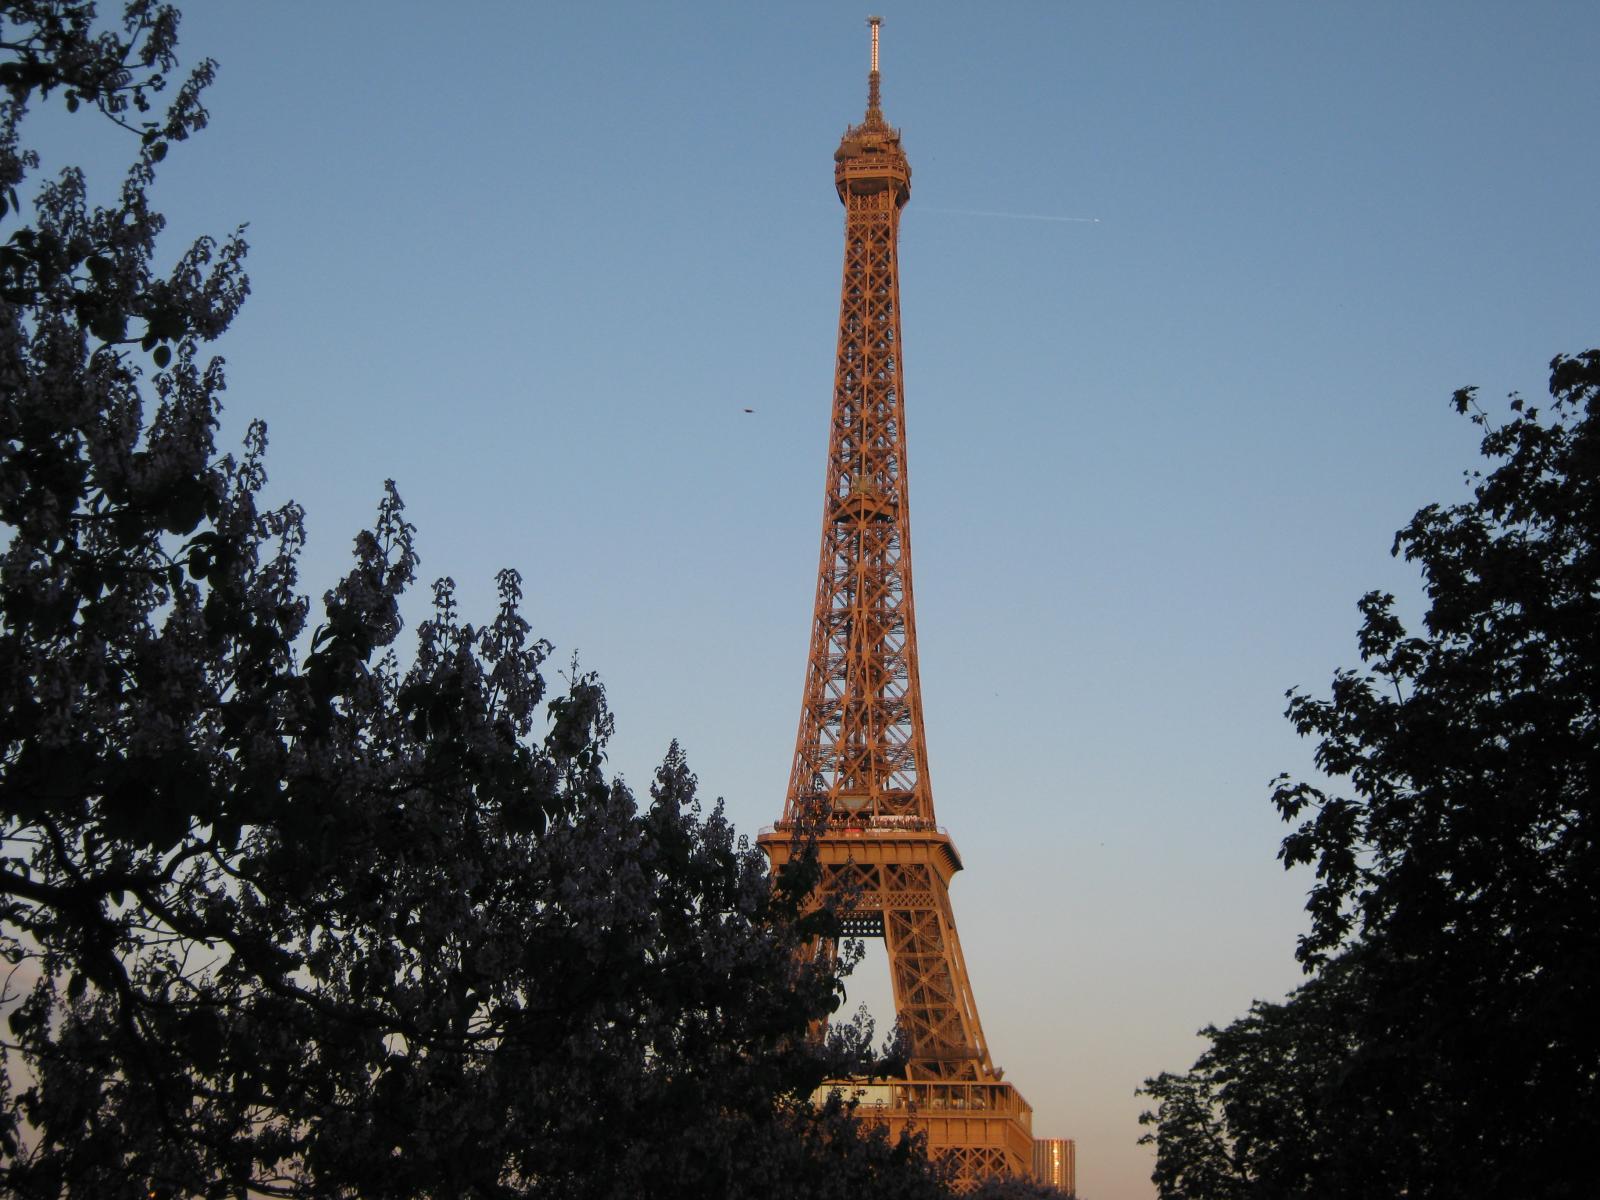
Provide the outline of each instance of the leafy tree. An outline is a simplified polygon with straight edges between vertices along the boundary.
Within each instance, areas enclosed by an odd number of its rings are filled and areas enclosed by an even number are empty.
[[[1157,1143],[1154,1176],[1160,1196],[1225,1200],[1331,1194],[1352,1182],[1345,1177],[1354,1141],[1370,1134],[1363,1110],[1340,1111],[1328,1085],[1340,1075],[1356,1046],[1354,1028],[1360,998],[1353,979],[1354,955],[1338,958],[1281,1004],[1257,1001],[1246,1016],[1221,1029],[1209,1026],[1200,1032],[1212,1044],[1185,1075],[1166,1073],[1145,1082],[1144,1091],[1158,1106],[1140,1119],[1158,1130],[1142,1140]],[[1356,1171],[1352,1195],[1373,1194],[1383,1180],[1364,1180],[1369,1163]]]
[[[643,805],[604,768],[611,723],[599,682],[574,668],[553,698],[542,674],[550,649],[521,618],[519,576],[500,574],[498,610],[481,624],[462,620],[449,579],[440,581],[408,662],[400,660],[400,602],[419,568],[414,532],[392,483],[314,623],[296,573],[305,528],[298,506],[264,507],[266,429],[252,424],[238,456],[216,451],[223,364],[204,355],[247,296],[242,236],[197,241],[164,273],[153,262],[162,220],[146,199],[167,150],[204,126],[208,61],[172,89],[178,16],[170,5],[134,0],[109,30],[83,0],[18,0],[0,6],[0,218],[12,227],[0,250],[0,517],[9,535],[0,569],[0,950],[10,963],[0,1134],[0,1188],[17,1196],[205,1195],[606,1197],[675,1189],[712,1195],[925,1197],[941,1193],[919,1144],[860,1130],[845,1108],[808,1101],[821,1078],[867,1067],[846,1038],[819,1046],[804,1031],[838,1005],[837,969],[798,953],[834,916],[802,913],[815,862],[776,882],[716,808],[705,813],[681,753],[670,750]],[[57,99],[129,129],[137,151],[114,202],[91,206],[83,173],[70,167],[41,185],[27,223],[16,190],[40,162],[20,141],[28,106]]]
[[[1360,650],[1367,670],[1339,672],[1326,700],[1291,692],[1288,715],[1300,733],[1319,738],[1316,759],[1333,788],[1281,777],[1273,799],[1285,819],[1300,823],[1284,840],[1281,858],[1317,870],[1298,956],[1317,976],[1283,1005],[1262,1005],[1221,1032],[1189,1075],[1150,1080],[1163,1196],[1363,1195],[1576,1197],[1592,1191],[1584,1150],[1600,1136],[1600,1034],[1590,1014],[1600,1000],[1600,868],[1595,791],[1600,765],[1600,350],[1552,361],[1548,414],[1512,397],[1510,420],[1495,427],[1464,388],[1453,403],[1484,429],[1482,450],[1491,467],[1471,474],[1472,501],[1423,509],[1396,536],[1394,551],[1421,566],[1428,604],[1421,635],[1407,631],[1390,596],[1371,592],[1361,600]]]

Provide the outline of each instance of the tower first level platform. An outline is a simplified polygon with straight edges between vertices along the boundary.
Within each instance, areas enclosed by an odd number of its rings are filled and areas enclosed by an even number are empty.
[[[922,1083],[906,1081],[836,1081],[820,1089],[819,1100],[834,1088],[858,1100],[857,1116],[886,1123],[891,1140],[909,1128],[926,1134],[929,1154],[953,1165],[957,1192],[971,1191],[983,1179],[998,1175],[1030,1177],[1033,1156],[1032,1109],[1010,1083]]]

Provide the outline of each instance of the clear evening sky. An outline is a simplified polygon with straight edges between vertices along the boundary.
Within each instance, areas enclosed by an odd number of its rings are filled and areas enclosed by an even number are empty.
[[[1267,781],[1310,760],[1280,714],[1287,686],[1324,690],[1335,667],[1355,664],[1356,598],[1372,586],[1415,595],[1414,572],[1387,557],[1391,534],[1422,503],[1460,498],[1477,439],[1446,404],[1453,388],[1477,383],[1491,412],[1512,388],[1539,397],[1551,355],[1600,344],[1594,65],[1600,6],[1562,4],[906,4],[883,8],[883,102],[915,171],[900,247],[921,673],[936,806],[966,858],[952,898],[994,1058],[1034,1105],[1036,1132],[1078,1138],[1080,1191],[1093,1200],[1152,1196],[1133,1092],[1144,1076],[1193,1061],[1197,1028],[1292,988],[1306,879],[1281,871]],[[790,766],[815,577],[843,229],[830,155],[865,103],[867,36],[863,4],[189,3],[182,47],[220,61],[210,129],[164,163],[155,198],[183,239],[248,221],[254,294],[222,348],[229,362],[228,445],[255,414],[270,422],[272,492],[309,508],[308,588],[331,586],[391,475],[420,530],[424,577],[454,576],[469,614],[488,615],[498,567],[523,570],[535,629],[604,677],[619,724],[612,762],[640,791],[672,737],[744,832],[777,819]],[[94,153],[58,138],[54,164]]]

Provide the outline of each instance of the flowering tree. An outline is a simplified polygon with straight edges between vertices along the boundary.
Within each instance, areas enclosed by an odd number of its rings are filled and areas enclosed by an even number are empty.
[[[296,579],[304,526],[298,506],[261,507],[267,432],[255,423],[235,455],[215,447],[223,365],[205,354],[246,298],[243,237],[200,238],[164,272],[153,261],[163,223],[146,198],[168,149],[203,127],[210,61],[175,83],[177,12],[153,0],[133,0],[110,29],[84,0],[18,0],[0,7],[0,518],[9,537],[0,566],[0,945],[7,962],[0,1188],[24,1195],[606,1196],[658,1191],[662,1180],[711,1195],[938,1194],[918,1145],[860,1132],[841,1106],[808,1103],[823,1077],[864,1066],[848,1039],[821,1046],[804,1034],[839,1003],[837,970],[797,952],[832,916],[804,911],[813,863],[776,882],[716,808],[704,812],[682,754],[670,750],[644,804],[604,771],[610,719],[599,682],[574,668],[561,695],[548,696],[543,671],[550,650],[523,621],[517,573],[499,575],[499,609],[481,624],[464,621],[446,579],[404,660],[398,602],[417,574],[415,534],[390,483],[349,570],[314,609]],[[16,195],[39,161],[20,141],[28,106],[56,101],[127,128],[135,152],[115,203],[90,205],[82,172],[69,168],[39,186],[30,221]]]

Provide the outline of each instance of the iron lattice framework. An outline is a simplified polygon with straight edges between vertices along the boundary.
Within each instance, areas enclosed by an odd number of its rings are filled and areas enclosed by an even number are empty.
[[[915,1118],[969,1186],[988,1173],[1027,1173],[1031,1164],[1031,1110],[990,1060],[960,947],[947,887],[962,863],[951,839],[936,823],[927,767],[913,603],[897,250],[900,211],[909,198],[911,173],[898,132],[885,121],[880,107],[877,20],[873,19],[868,108],[862,123],[848,127],[835,155],[835,185],[845,209],[845,249],[817,592],[795,755],[782,822],[758,840],[777,868],[790,859],[796,829],[816,830],[824,895],[850,897],[846,936],[881,937],[886,947],[898,1020],[911,1048],[906,1080],[884,1112],[891,1125]]]
[[[819,575],[802,714],[785,815],[788,820],[821,801],[841,814],[934,819],[926,769],[911,579],[897,245],[900,209],[910,196],[910,170],[897,132],[888,126],[877,106],[876,75],[865,121],[847,131],[836,154],[836,187],[846,210],[845,252]]]

